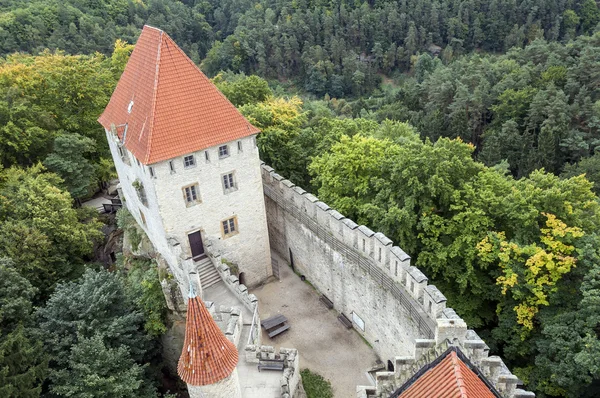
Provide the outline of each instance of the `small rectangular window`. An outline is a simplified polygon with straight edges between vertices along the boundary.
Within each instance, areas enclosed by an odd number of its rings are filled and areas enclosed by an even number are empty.
[[[209,162],[210,160],[209,153],[210,152],[206,151],[203,153],[205,154],[205,158],[206,162]]]
[[[395,261],[395,276],[398,276],[398,263],[399,262]]]
[[[231,236],[238,233],[237,221],[237,217],[233,217],[222,221],[221,224],[222,229],[223,237],[226,237]]]
[[[151,166],[148,167],[149,171],[149,172],[152,178],[156,178],[154,171],[154,168]]]
[[[184,157],[184,168],[188,168],[196,166],[195,165],[195,160],[194,155],[189,155]]]
[[[169,161],[169,165],[170,173],[172,174],[176,172],[175,169],[173,161]]]
[[[122,147],[118,146],[118,148],[117,146],[119,154],[122,159],[125,158],[125,154]]]
[[[366,242],[364,238],[362,241],[362,248],[363,252],[366,252]]]
[[[242,152],[243,148],[242,147],[242,142],[240,141],[237,142],[238,152]]]
[[[219,158],[225,158],[225,157],[229,156],[229,152],[228,145],[224,145],[219,147]]]
[[[193,184],[195,185],[190,185],[182,188],[186,205],[188,207],[198,203],[200,203],[199,189],[198,184]]]
[[[383,249],[379,248],[378,253],[378,261],[381,261],[382,259],[382,250]]]
[[[144,213],[141,210],[139,211],[141,220],[144,225],[147,225],[146,220]]]
[[[139,161],[136,157],[136,162],[138,166],[141,166]]]
[[[227,193],[237,190],[237,188],[234,176],[234,172],[230,172],[222,175],[222,181],[224,192]]]

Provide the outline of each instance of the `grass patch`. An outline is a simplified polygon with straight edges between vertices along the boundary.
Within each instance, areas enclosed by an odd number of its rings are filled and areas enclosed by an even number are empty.
[[[302,379],[303,386],[308,398],[333,398],[333,390],[330,382],[317,373],[312,372],[308,369],[304,369],[300,371]]]

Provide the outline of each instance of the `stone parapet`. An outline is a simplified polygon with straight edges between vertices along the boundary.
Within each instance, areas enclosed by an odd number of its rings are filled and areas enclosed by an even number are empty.
[[[401,248],[394,246],[392,240],[379,232],[375,232],[363,225],[358,225],[321,201],[316,197],[278,175],[272,168],[262,164],[263,184],[265,195],[273,200],[289,213],[298,218],[301,223],[314,230],[322,232],[319,236],[335,247],[343,246],[361,256],[366,269],[377,278],[386,286],[396,285],[405,295],[413,299],[420,308],[419,313],[425,315],[430,324],[434,324],[437,317],[441,315],[446,307],[446,298],[434,285],[428,285],[428,278],[418,269],[410,265],[410,257]],[[428,331],[424,321],[422,332],[424,336],[433,336],[434,332],[433,327]]]
[[[293,398],[295,395],[301,382],[298,351],[295,349],[281,347],[278,352],[271,346],[247,345],[245,348],[245,360],[249,363],[257,364],[261,361],[282,361],[283,365],[283,372],[280,380],[281,394],[281,398]]]
[[[499,357],[488,357],[489,347],[473,332],[468,330],[466,324],[453,309],[446,307],[446,298],[438,288],[428,283],[428,278],[417,268],[410,265],[410,257],[383,234],[357,224],[304,190],[278,175],[273,169],[263,163],[262,168],[263,187],[265,196],[277,204],[278,210],[271,215],[276,221],[269,220],[269,228],[274,242],[282,237],[281,225],[275,225],[285,215],[292,216],[304,231],[310,231],[311,243],[319,240],[334,259],[342,257],[357,265],[363,271],[365,276],[389,292],[408,313],[409,318],[418,326],[419,335],[414,340],[413,360],[410,370],[406,364],[411,361],[401,356],[402,366],[396,366],[395,372],[377,372],[376,394],[372,394],[372,389],[358,386],[357,396],[385,396],[392,385],[397,387],[407,380],[410,371],[416,371],[425,364],[422,358],[432,359],[430,354],[450,345],[459,346],[506,397],[516,397],[525,394],[516,389],[517,382]],[[388,336],[370,336],[359,330],[370,342],[389,341]],[[340,261],[338,267],[346,267],[347,261]],[[319,280],[312,280],[315,287],[319,290]]]

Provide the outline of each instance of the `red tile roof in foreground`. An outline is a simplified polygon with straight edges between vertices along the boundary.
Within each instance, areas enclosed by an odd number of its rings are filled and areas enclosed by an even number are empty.
[[[124,144],[143,164],[151,164],[179,156],[258,133],[258,129],[250,124],[184,53],[167,34],[161,30],[145,25],[107,107],[98,120],[105,128],[110,130],[113,124],[117,127],[118,137],[122,139],[127,124]]]
[[[457,355],[456,351],[450,351],[448,355],[436,365],[422,375],[404,391],[397,397],[401,398],[455,398],[495,398],[496,396],[486,385]]]
[[[197,386],[213,384],[231,375],[238,362],[238,352],[234,344],[227,339],[199,298],[195,297],[189,298],[186,325],[186,329],[183,349],[179,361],[177,370],[180,377],[186,384]]]

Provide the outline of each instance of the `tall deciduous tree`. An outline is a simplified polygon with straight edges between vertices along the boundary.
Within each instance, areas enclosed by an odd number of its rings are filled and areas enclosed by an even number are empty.
[[[45,173],[43,167],[39,165],[25,170],[14,168],[7,169],[0,173],[0,256],[7,256],[14,260],[17,270],[40,291],[35,299],[45,299],[59,281],[68,280],[78,277],[82,273],[84,260],[92,251],[94,241],[101,238],[100,224],[90,212],[84,209],[76,210],[72,208],[72,200],[69,193],[58,188],[63,181],[53,173]]]
[[[77,134],[60,134],[54,141],[54,145],[53,150],[44,161],[45,166],[50,170],[54,172],[62,178],[64,186],[74,199],[81,199],[92,194],[92,189],[96,184],[96,167],[85,157],[96,150],[95,142],[91,139]]]

